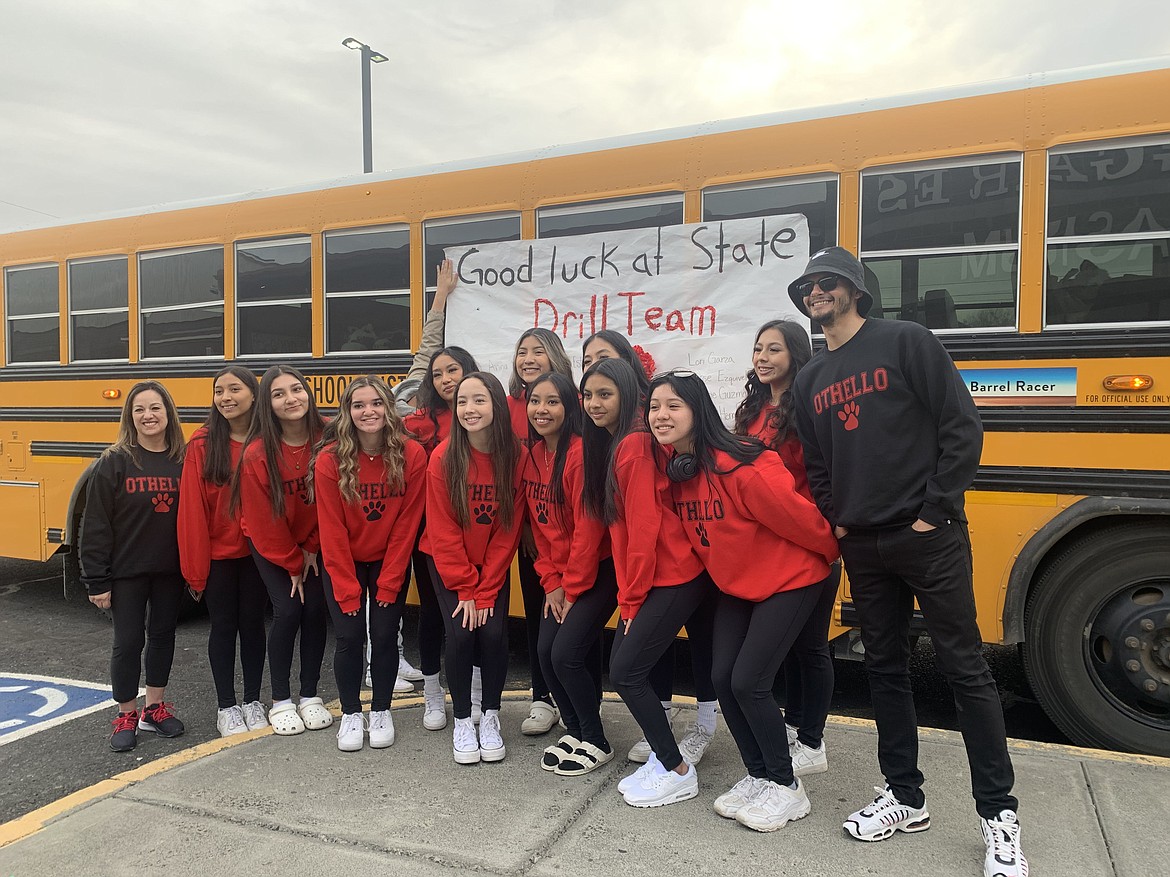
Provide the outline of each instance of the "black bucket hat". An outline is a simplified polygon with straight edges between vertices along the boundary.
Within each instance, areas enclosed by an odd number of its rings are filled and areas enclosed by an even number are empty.
[[[803,301],[803,296],[799,288],[810,276],[818,274],[834,274],[847,280],[862,294],[857,304],[858,314],[863,317],[870,311],[874,299],[866,287],[863,268],[860,262],[852,253],[841,247],[834,246],[819,251],[811,257],[802,275],[788,286],[789,296],[799,311],[807,317],[809,315]]]

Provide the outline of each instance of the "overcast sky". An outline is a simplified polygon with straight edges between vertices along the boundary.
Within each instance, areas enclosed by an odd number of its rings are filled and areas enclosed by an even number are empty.
[[[988,0],[960,3],[943,0],[337,0],[0,0],[0,231],[139,207],[300,184],[361,172],[360,54],[341,47],[341,39],[353,35],[391,58],[373,68],[374,168],[386,170],[756,114],[1062,69],[1170,54],[1170,0]]]

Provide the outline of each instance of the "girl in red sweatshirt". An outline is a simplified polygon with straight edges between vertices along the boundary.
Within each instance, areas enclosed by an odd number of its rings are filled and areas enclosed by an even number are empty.
[[[749,774],[715,802],[715,812],[756,830],[771,831],[808,814],[810,805],[802,783],[794,776],[782,715],[771,693],[775,676],[792,643],[802,636],[839,551],[829,526],[812,502],[796,492],[793,478],[782,461],[755,439],[734,436],[723,426],[703,380],[689,371],[658,376],[651,384],[646,420],[657,442],[673,449],[666,471],[672,483],[668,499],[689,541],[721,593],[715,619],[713,675],[722,710]]]
[[[336,642],[334,669],[343,713],[337,737],[340,751],[358,751],[363,747],[365,726],[360,695],[366,644],[365,611],[369,610],[370,664],[373,692],[368,726],[371,748],[384,748],[394,744],[395,732],[390,709],[399,660],[398,629],[406,594],[405,576],[415,535],[422,517],[427,458],[421,444],[407,437],[393,405],[392,394],[381,378],[367,375],[348,384],[340,400],[337,417],[332,425],[336,439],[316,454],[309,482],[318,512],[325,598],[333,620]]]
[[[274,704],[268,717],[277,735],[292,735],[332,725],[332,717],[317,692],[326,639],[326,609],[317,560],[319,543],[316,511],[309,496],[306,481],[314,443],[319,439],[325,426],[302,374],[290,365],[273,365],[263,374],[254,416],[232,487],[232,508],[242,512],[242,528],[274,609],[268,644],[270,680]],[[300,635],[300,705],[291,701],[290,677],[293,653],[298,631]]]
[[[582,381],[583,405],[590,422],[583,429],[584,469],[584,504],[587,512],[608,525],[617,575],[620,618],[610,659],[610,679],[649,741],[653,752],[645,766],[618,784],[625,801],[635,807],[653,807],[689,799],[697,794],[697,773],[681,754],[659,700],[648,681],[652,669],[688,620],[712,593],[712,584],[684,534],[682,524],[663,500],[670,484],[655,463],[653,440],[639,422],[638,384],[632,367],[622,359],[606,359],[594,365]]]
[[[419,387],[416,397],[419,407],[403,418],[404,428],[422,444],[428,459],[435,449],[450,433],[456,388],[464,375],[477,371],[478,367],[470,353],[461,347],[449,346],[436,351],[430,358],[425,377]],[[424,687],[423,727],[428,730],[440,730],[447,725],[445,694],[440,683],[441,658],[444,640],[444,622],[430,575],[426,554],[422,546],[422,530],[425,526],[425,519],[418,533],[407,576],[413,571],[419,598],[418,642]],[[473,701],[480,701],[478,690],[473,681]]]
[[[567,733],[544,751],[540,766],[564,776],[585,774],[613,759],[613,750],[604,733],[600,715],[601,673],[601,633],[616,607],[617,585],[606,529],[600,521],[584,513],[581,438],[581,409],[575,385],[560,373],[546,373],[528,387],[529,447],[524,452],[523,490],[537,553],[535,564],[545,596],[538,647],[543,673],[556,699]]]
[[[812,500],[804,464],[803,449],[796,432],[792,386],[797,374],[813,357],[807,329],[794,321],[778,320],[766,322],[757,332],[752,355],[753,370],[748,373],[744,399],[735,412],[734,433],[754,436],[778,453],[794,478],[796,489],[803,496]],[[823,735],[835,682],[833,662],[827,636],[838,589],[840,563],[835,566],[837,574],[824,583],[804,636],[797,639],[782,667],[786,727],[796,776],[822,772],[829,769]]]
[[[544,606],[544,591],[535,568],[536,547],[532,540],[529,526],[525,524],[518,559],[518,570],[524,605],[533,698],[528,718],[522,723],[522,732],[529,735],[540,735],[550,730],[560,717],[540,662],[538,649],[540,624]],[[513,359],[513,371],[510,379],[508,402],[512,426],[516,436],[522,443],[527,443],[529,434],[527,403],[527,389],[541,375],[553,372],[560,374],[573,381],[572,366],[559,336],[545,328],[533,328],[525,331],[517,341]]]
[[[179,548],[183,574],[195,599],[206,599],[210,621],[208,655],[218,700],[217,729],[225,737],[268,726],[260,699],[266,640],[264,615],[268,597],[240,525],[239,516],[230,512],[230,480],[242,453],[259,387],[252,371],[236,364],[222,369],[214,378],[212,407],[205,423],[195,432],[186,448],[178,513]],[[243,708],[236,701],[235,686],[237,638],[244,683]]]
[[[507,672],[507,625],[509,598],[509,566],[519,541],[524,496],[519,489],[519,445],[510,425],[505,394],[499,380],[489,373],[475,372],[462,378],[456,393],[455,417],[449,438],[433,452],[427,469],[427,524],[423,542],[446,627],[446,664],[454,715],[453,758],[460,764],[502,760],[507,755],[499,720],[500,699]],[[482,716],[478,736],[471,715],[471,686],[473,651],[482,665]]]

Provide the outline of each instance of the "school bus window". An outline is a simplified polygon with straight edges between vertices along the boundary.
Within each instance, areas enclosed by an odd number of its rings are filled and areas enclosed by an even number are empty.
[[[1049,154],[1047,270],[1045,304],[1046,325],[1055,326],[1086,324],[1132,324],[1170,321],[1170,185],[1170,143],[1163,142],[1074,151],[1054,151]]]
[[[7,361],[11,364],[58,362],[60,358],[59,339],[60,325],[58,292],[59,276],[57,264],[9,268],[5,270],[5,312],[7,328]]]
[[[242,356],[281,354],[310,354],[312,326],[311,291],[311,246],[308,236],[278,240],[236,244],[237,353]]]
[[[141,320],[141,354],[144,359],[223,357],[223,301],[224,249],[220,246],[143,253],[139,253],[139,305]]]
[[[428,312],[436,288],[438,267],[443,260],[445,248],[475,245],[485,243],[521,240],[521,219],[518,213],[424,221],[423,232],[426,301]]]
[[[1016,327],[1020,206],[1020,161],[1014,156],[971,163],[951,163],[906,169],[876,170],[863,173],[861,187],[861,257],[876,286],[874,315],[914,321],[936,330],[961,330]]]
[[[410,287],[409,232],[406,227],[377,228],[327,232],[325,236],[325,324],[327,352],[404,351],[410,348]]]
[[[821,179],[779,180],[713,187],[702,192],[702,215],[705,222],[772,215],[803,214],[809,222],[810,250],[814,252],[837,243],[838,207],[838,179],[834,176]]]
[[[537,238],[545,238],[601,232],[618,229],[651,228],[683,223],[683,197],[681,193],[670,193],[660,196],[616,199],[537,209]]]
[[[69,337],[71,361],[82,362],[107,361],[127,361],[129,356],[128,258],[123,256],[96,259],[72,260],[68,263],[68,278],[70,325]]]

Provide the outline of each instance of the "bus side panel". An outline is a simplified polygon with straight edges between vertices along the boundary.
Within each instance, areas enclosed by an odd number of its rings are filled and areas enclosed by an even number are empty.
[[[45,529],[43,489],[39,482],[0,481],[0,509],[4,510],[6,518],[4,545],[6,555],[23,559],[45,561],[52,554],[44,539]]]

